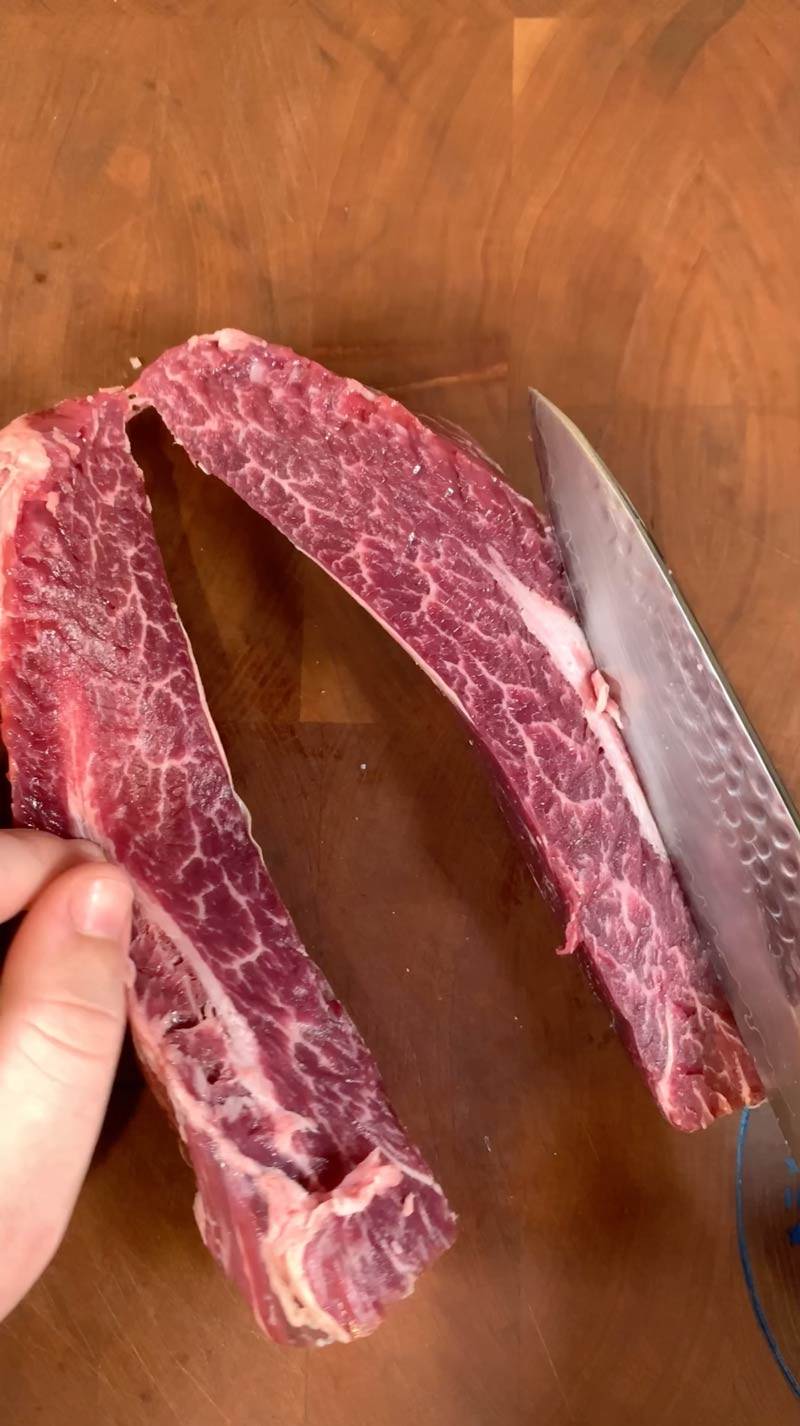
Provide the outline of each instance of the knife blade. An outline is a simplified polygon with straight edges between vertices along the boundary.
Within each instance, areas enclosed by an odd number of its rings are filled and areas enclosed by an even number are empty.
[[[594,662],[619,691],[624,737],[699,930],[704,954],[710,955],[793,1156],[800,1162],[800,818],[701,630],[634,507],[578,428],[542,394],[531,390],[531,426],[548,511]]]

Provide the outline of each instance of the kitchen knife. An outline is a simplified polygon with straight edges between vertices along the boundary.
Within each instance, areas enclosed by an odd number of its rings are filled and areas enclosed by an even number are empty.
[[[531,391],[531,424],[548,510],[595,664],[618,690],[624,736],[700,932],[705,951],[712,956],[741,1033],[752,1054],[792,1154],[800,1163],[800,819],[706,640],[631,502],[575,425],[543,395]]]

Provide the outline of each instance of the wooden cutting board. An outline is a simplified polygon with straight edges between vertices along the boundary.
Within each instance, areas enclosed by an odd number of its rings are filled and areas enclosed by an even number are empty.
[[[148,358],[194,331],[234,324],[295,347],[473,432],[524,490],[536,491],[526,435],[525,385],[534,382],[577,420],[640,505],[795,795],[800,792],[800,384],[798,7],[785,0],[286,0],[5,0],[0,17],[2,416],[128,378],[130,357]],[[374,1048],[397,1106],[435,1166],[462,1218],[459,1243],[374,1337],[351,1347],[299,1353],[267,1345],[201,1246],[191,1217],[192,1179],[128,1052],[105,1132],[65,1245],[46,1277],[0,1331],[0,1401],[7,1426],[538,1426],[780,1426],[798,1411],[757,1330],[741,1280],[734,1233],[734,1120],[687,1139],[664,1126],[575,965],[554,955],[559,935],[535,893],[460,726],[423,676],[367,617],[224,489],[190,471],[151,424],[142,431],[159,538],[234,773],[277,881],[307,941]]]

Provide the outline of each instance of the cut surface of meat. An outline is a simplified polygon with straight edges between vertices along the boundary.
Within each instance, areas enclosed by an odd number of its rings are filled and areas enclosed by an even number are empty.
[[[502,804],[522,838],[535,876],[567,921],[566,951],[577,951],[665,1116],[674,1126],[690,1131],[763,1096],[758,1076],[707,960],[620,735],[615,708],[574,616],[555,542],[532,505],[508,486],[480,453],[428,428],[397,403],[283,348],[229,329],[167,351],[135,383],[134,402],[152,405],[198,467],[221,478],[358,599],[421,665],[467,720],[489,764]]]
[[[130,1014],[136,1044],[149,1075],[173,1115],[197,1176],[196,1217],[206,1245],[248,1299],[263,1329],[276,1340],[304,1344],[346,1341],[377,1326],[390,1302],[411,1292],[419,1272],[453,1241],[454,1218],[438,1185],[387,1102],[375,1062],[321,973],[307,955],[266,871],[207,709],[190,648],[175,609],[153,532],[142,481],[127,444],[128,397],[111,391],[16,421],[0,434],[0,706],[18,823],[95,841],[130,873],[137,891]]]

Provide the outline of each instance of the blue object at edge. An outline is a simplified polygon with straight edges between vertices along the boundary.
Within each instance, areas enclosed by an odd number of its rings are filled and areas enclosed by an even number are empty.
[[[783,1376],[794,1395],[800,1399],[800,1383],[785,1359],[767,1320],[755,1283],[745,1236],[743,1201],[743,1173],[744,1151],[750,1115],[750,1109],[744,1109],[741,1114],[737,1138],[735,1179],[736,1223],[738,1249],[747,1292],[757,1321],[769,1348]]]

